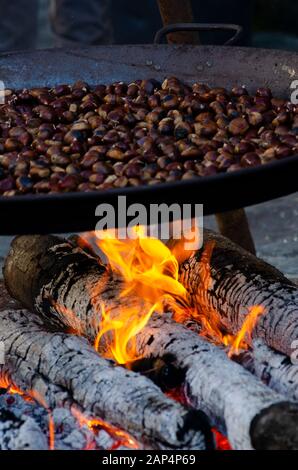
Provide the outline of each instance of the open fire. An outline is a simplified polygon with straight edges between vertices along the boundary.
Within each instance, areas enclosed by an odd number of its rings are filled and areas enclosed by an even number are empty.
[[[183,241],[166,243],[147,236],[145,228],[135,226],[132,237],[120,241],[108,231],[98,239],[93,232],[68,241],[55,237],[18,237],[13,244],[4,271],[6,285],[10,294],[39,316],[34,316],[25,310],[11,325],[11,318],[7,316],[7,329],[25,324],[28,331],[25,341],[30,341],[31,328],[37,329],[37,336],[51,345],[41,349],[43,361],[22,356],[26,368],[39,368],[55,391],[43,387],[34,379],[14,371],[15,365],[12,348],[11,369],[0,385],[11,393],[18,392],[42,405],[48,414],[48,430],[49,448],[54,448],[56,423],[53,411],[56,406],[65,407],[76,420],[78,427],[90,430],[84,448],[97,449],[96,436],[103,430],[113,438],[108,448],[210,448],[213,438],[220,449],[296,447],[296,407],[287,388],[288,377],[282,370],[274,383],[264,384],[241,365],[242,354],[253,354],[253,343],[260,324],[268,319],[271,307],[265,302],[255,303],[250,299],[235,305],[234,317],[240,310],[242,319],[231,326],[222,313],[229,305],[229,293],[221,300],[222,291],[217,291],[219,267],[215,264],[222,240],[208,236],[202,249],[192,253],[185,251]],[[65,376],[52,363],[52,354],[66,367]],[[68,358],[71,350],[74,363],[70,373],[63,358]],[[147,401],[159,403],[143,418]],[[285,431],[283,417],[291,415],[293,420]],[[226,278],[234,267],[226,263],[224,270]],[[60,401],[61,387],[70,393]],[[175,419],[183,434],[175,435]],[[23,262],[26,267],[26,278],[20,268]],[[237,284],[239,267],[233,274]],[[87,338],[91,347],[80,337]],[[80,395],[76,385],[83,388]],[[262,297],[259,292],[253,299]],[[35,338],[35,348],[40,346]],[[281,428],[276,432],[276,422]],[[210,421],[208,426],[205,413]]]
[[[192,319],[197,320],[201,327],[200,333],[216,343],[228,346],[230,356],[237,354],[242,350],[249,348],[245,338],[250,337],[260,315],[265,314],[265,309],[260,305],[248,307],[248,314],[239,332],[233,335],[226,333],[220,326],[220,318],[215,309],[211,310],[207,305],[204,309],[193,306],[188,291],[179,280],[179,260],[192,256],[193,252],[187,252],[184,247],[184,241],[174,244],[172,250],[158,239],[146,236],[147,231],[145,227],[138,226],[133,229],[135,237],[122,240],[116,238],[114,232],[102,231],[97,238],[95,233],[84,234],[78,242],[80,246],[95,246],[106,256],[108,265],[113,272],[124,280],[123,287],[116,302],[120,303],[115,318],[102,302],[101,304],[101,319],[100,331],[94,344],[97,351],[99,343],[103,336],[108,335],[106,357],[114,359],[118,364],[123,364],[139,359],[136,352],[135,341],[136,336],[145,326],[154,312],[160,314],[171,311],[175,320],[182,323]],[[215,244],[208,244],[201,258],[205,273],[202,279],[207,291],[212,283],[210,271],[210,259]],[[132,295],[140,299],[140,303],[132,306],[121,306],[121,300]],[[90,291],[90,298],[96,297],[96,287],[94,292]],[[73,312],[68,313],[73,317]]]

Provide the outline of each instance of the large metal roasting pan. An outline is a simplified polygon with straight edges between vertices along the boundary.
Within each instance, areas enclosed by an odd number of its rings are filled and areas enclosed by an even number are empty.
[[[199,46],[133,45],[131,46],[110,46],[92,47],[73,50],[50,50],[4,54],[0,55],[0,78],[7,87],[19,88],[41,86],[50,86],[60,83],[72,83],[80,79],[93,84],[121,81],[129,82],[135,79],[154,78],[162,80],[167,76],[176,76],[186,82],[201,81],[213,86],[221,86],[229,88],[235,85],[246,85],[251,92],[260,86],[269,86],[276,96],[289,98],[292,91],[290,87],[292,82],[298,78],[298,54],[284,51],[220,46]],[[152,203],[204,203],[204,214],[211,214],[248,206],[292,193],[298,190],[298,155],[259,167],[187,181],[144,187],[109,190],[98,192],[43,195],[27,195],[8,198],[0,197],[0,234],[61,232],[93,230],[96,222],[95,209],[99,203],[117,204],[118,195],[127,195],[127,203],[141,203],[145,205]]]

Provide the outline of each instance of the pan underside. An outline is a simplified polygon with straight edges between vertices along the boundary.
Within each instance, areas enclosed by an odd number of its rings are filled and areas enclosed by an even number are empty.
[[[72,83],[78,80],[84,80],[91,84],[106,83],[117,81],[131,81],[144,78],[155,78],[161,81],[166,76],[175,76],[188,83],[196,81],[204,82],[211,86],[221,86],[230,88],[234,85],[244,85],[252,91],[261,86],[270,87],[276,96],[289,99],[291,92],[291,83],[298,78],[298,54],[282,51],[232,47],[208,46],[194,46],[142,45],[140,46],[103,46],[84,49],[39,51],[4,54],[0,55],[0,78],[4,83],[6,88],[28,88],[38,86],[51,86],[61,83]],[[206,215],[247,206],[292,193],[298,190],[298,156],[254,168],[193,180],[160,185],[98,192],[19,196],[10,198],[0,198],[0,234],[62,232],[92,230],[96,225],[95,209],[98,204],[103,203],[117,204],[118,195],[127,195],[127,203],[141,203],[147,206],[152,203],[204,203],[204,211]]]

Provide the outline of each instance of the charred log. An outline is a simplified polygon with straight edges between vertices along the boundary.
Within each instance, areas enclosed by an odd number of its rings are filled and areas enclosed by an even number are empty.
[[[163,357],[146,357],[124,364],[128,369],[146,376],[149,378],[165,392],[175,389],[183,384],[185,380],[185,371],[180,367],[175,367],[175,356],[166,353]]]
[[[283,401],[282,396],[271,391],[257,380],[250,380],[245,369],[239,366],[228,359],[225,352],[183,326],[172,322],[171,318],[165,316],[153,318],[150,323],[138,337],[139,346],[138,351],[146,355],[154,355],[158,353],[168,353],[176,355],[176,364],[186,369],[185,392],[186,397],[191,406],[203,409],[212,420],[215,426],[221,428],[223,417],[230,442],[235,449],[248,449],[252,447],[256,449],[286,449],[289,444],[288,433],[292,434],[293,440],[289,447],[298,445],[294,436],[297,434],[297,407]],[[265,441],[264,434],[267,436]]]
[[[9,378],[12,384],[26,393],[44,397],[49,406],[57,406],[57,400],[62,401],[65,406],[74,404],[85,411],[123,429],[139,440],[160,449],[201,449],[211,446],[211,431],[202,413],[197,415],[170,399],[164,396],[158,387],[145,377],[114,365],[111,361],[101,358],[85,339],[76,336],[59,333],[47,332],[39,319],[26,310],[8,310],[0,312],[0,341],[4,342],[6,351],[5,364],[0,369],[0,374]]]
[[[180,274],[180,279],[190,294],[190,297],[204,313],[217,312],[222,328],[231,333],[236,333],[240,330],[248,311],[248,307],[260,304],[265,307],[266,314],[260,317],[253,333],[255,337],[261,338],[269,346],[289,356],[293,351],[293,345],[298,338],[298,287],[282,275],[278,270],[241,248],[222,236],[205,229],[204,234],[204,247],[181,265]],[[207,244],[214,244],[211,259],[206,261],[202,255]]]
[[[13,394],[9,391],[1,396],[0,392],[0,408],[9,409],[10,412],[19,418],[23,415],[30,417],[36,422],[42,431],[48,443],[48,448],[58,450],[84,450],[88,449],[97,450],[108,450],[120,448],[124,451],[136,446],[140,449],[145,449],[141,443],[132,442],[132,438],[125,435],[119,437],[119,430],[114,431],[111,427],[106,425],[93,417],[76,408],[69,409],[65,406],[61,407],[56,407],[49,412],[45,407],[41,405],[35,400],[25,399],[19,394]],[[28,437],[31,438],[31,430],[27,428]],[[13,441],[9,447],[15,448],[15,444]],[[2,447],[7,444],[1,440]]]
[[[170,316],[153,317],[137,337],[138,353],[148,358],[156,358],[169,354],[175,357],[174,365],[185,372],[185,394],[192,407],[203,409],[213,420],[213,424],[226,427],[227,433],[232,446],[236,449],[266,448],[293,449],[298,447],[297,427],[298,411],[297,406],[286,402],[285,398],[264,385],[241,366],[229,360],[224,351],[211,344],[201,337],[173,321]],[[103,301],[113,315],[117,315],[118,303],[113,299],[118,298],[121,281],[117,279],[94,258],[68,242],[55,237],[45,237],[35,236],[15,238],[5,268],[5,277],[7,286],[11,294],[45,319],[48,324],[69,327],[79,332],[93,342],[99,331],[101,320],[101,305]],[[139,299],[127,299],[128,302],[139,302]],[[263,433],[267,433],[266,440]],[[106,345],[100,344],[103,349]]]
[[[261,380],[264,384],[292,400],[298,401],[298,369],[297,354],[293,354],[292,358],[278,352],[268,347],[261,339],[254,339],[252,348],[242,351],[237,354],[232,355],[231,359],[235,362],[241,365]],[[192,319],[188,319],[183,323],[186,327],[197,334],[201,334],[202,328],[200,324]]]

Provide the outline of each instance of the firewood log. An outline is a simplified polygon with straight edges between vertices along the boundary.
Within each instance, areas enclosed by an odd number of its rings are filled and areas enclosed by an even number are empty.
[[[225,427],[232,446],[236,449],[290,449],[298,448],[297,424],[298,416],[298,407],[267,387],[242,367],[230,360],[222,350],[183,326],[174,321],[165,313],[163,316],[154,316],[137,336],[137,352],[145,357],[157,357],[169,354],[175,357],[175,366],[185,371],[185,394],[190,404],[197,408],[202,408],[210,417],[215,425]],[[102,302],[115,317],[119,308],[119,294],[122,282],[95,259],[67,241],[51,236],[30,236],[15,238],[5,265],[5,282],[10,293],[27,307],[35,311],[51,326],[63,325],[76,331],[94,342],[100,328]],[[128,304],[141,301],[137,298],[126,298]],[[105,342],[98,345],[104,350]]]
[[[259,317],[257,324],[253,331],[253,337],[261,338],[268,346],[289,356],[293,351],[294,345],[298,338],[298,287],[276,269],[233,243],[220,235],[208,230],[204,230],[204,245],[195,255],[183,262],[180,268],[180,280],[188,291],[192,300],[204,313],[217,312],[223,329],[231,333],[238,333],[248,313],[248,307],[255,305],[262,305],[265,309],[265,314]],[[215,243],[210,262],[210,273],[206,263],[202,258],[202,254],[208,243]]]
[[[253,340],[252,348],[245,350],[241,350],[231,356],[232,360],[241,365],[261,380],[265,384],[274,390],[294,401],[298,401],[298,364],[296,354],[291,358],[270,348],[260,339]],[[183,324],[189,329],[197,334],[201,333],[202,329],[201,325],[193,319],[186,319]],[[229,348],[225,348],[226,352],[229,353]]]
[[[283,394],[293,400],[298,401],[298,363],[293,364],[291,359],[287,356],[275,351],[270,348],[261,340],[253,340],[253,349],[245,351],[236,356],[235,360],[262,380],[262,382],[278,392]]]
[[[9,410],[4,408],[0,408],[0,450],[48,450],[48,445],[47,440],[39,426],[34,419],[26,415],[22,415],[19,417]]]
[[[62,333],[46,331],[41,320],[25,310],[5,310],[0,312],[0,339],[5,345],[5,364],[0,367],[0,375],[8,377],[12,384],[26,393],[41,396],[51,406],[56,406],[62,400],[65,406],[74,405],[90,414],[126,431],[140,441],[150,444],[153,448],[166,449],[198,449],[213,448],[211,433],[204,413],[191,411],[163,394],[158,387],[147,378],[118,366],[99,356],[84,338]]]

